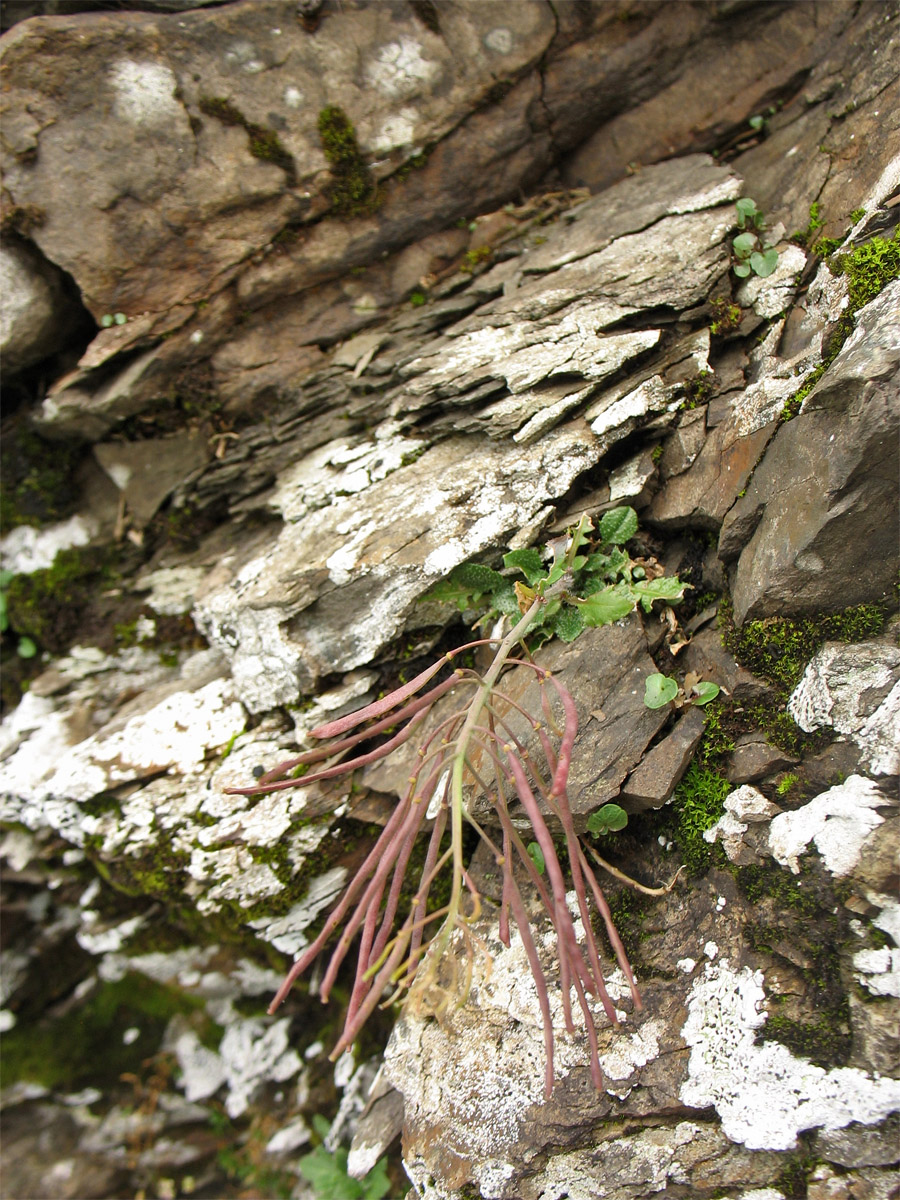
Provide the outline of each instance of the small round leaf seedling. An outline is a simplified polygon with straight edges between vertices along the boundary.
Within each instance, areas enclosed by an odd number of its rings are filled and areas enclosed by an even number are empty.
[[[587,823],[587,831],[595,836],[599,836],[622,830],[627,825],[628,817],[624,809],[614,803],[607,803],[589,816]]]
[[[673,701],[678,695],[678,685],[675,680],[659,673],[648,676],[645,683],[644,703],[646,707],[653,709],[661,708]]]

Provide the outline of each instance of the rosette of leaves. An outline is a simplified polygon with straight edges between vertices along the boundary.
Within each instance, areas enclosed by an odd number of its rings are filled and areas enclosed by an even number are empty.
[[[554,636],[572,643],[585,628],[607,625],[629,615],[639,604],[648,613],[656,600],[672,603],[682,599],[687,586],[675,577],[654,575],[643,562],[632,559],[624,546],[637,533],[638,519],[635,510],[625,505],[606,512],[598,522],[595,538],[592,519],[585,515],[571,533],[547,544],[544,555],[536,548],[514,550],[502,556],[506,575],[481,564],[461,564],[422,598],[455,604],[461,611],[486,610],[479,624],[488,625],[501,616],[517,618],[542,589],[553,587],[566,575],[566,583],[543,607],[528,631],[531,649]]]

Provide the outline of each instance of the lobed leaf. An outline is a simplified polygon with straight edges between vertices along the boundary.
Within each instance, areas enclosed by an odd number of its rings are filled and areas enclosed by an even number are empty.
[[[651,580],[645,579],[634,581],[631,585],[631,591],[636,601],[640,603],[645,612],[650,612],[652,604],[655,600],[663,600],[669,603],[675,602],[683,599],[685,590],[689,585],[672,576],[661,576]]]
[[[587,831],[593,835],[604,835],[610,832],[617,832],[624,828],[628,821],[628,816],[624,809],[614,803],[607,803],[590,815],[587,822]]]
[[[609,624],[630,614],[636,606],[636,601],[628,584],[622,583],[610,586],[583,599],[575,602],[586,626],[595,627]]]

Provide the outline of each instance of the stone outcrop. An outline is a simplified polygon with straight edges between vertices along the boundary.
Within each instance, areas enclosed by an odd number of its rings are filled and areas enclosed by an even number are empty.
[[[899,653],[896,648],[898,373],[896,5],[868,3],[488,4],[150,0],[134,11],[28,5],[3,38],[3,220],[35,309],[21,309],[7,364],[21,409],[4,431],[3,644],[5,714],[0,731],[3,898],[9,914],[3,960],[5,1170],[17,1195],[288,1193],[309,1200],[302,1162],[320,1136],[313,1114],[332,1117],[320,1158],[349,1143],[349,1169],[360,1177],[388,1156],[389,1195],[434,1200],[645,1200],[662,1193],[784,1199],[891,1195],[900,1076],[895,1043],[900,931],[896,893]],[[428,594],[458,566],[551,542],[580,519],[626,505],[639,516],[628,547],[635,580],[679,574],[687,597],[532,649],[573,696],[579,724],[568,787],[575,825],[636,972],[643,1008],[601,946],[617,1026],[591,997],[603,1085],[592,1083],[583,1013],[566,1032],[554,930],[534,906],[534,950],[547,975],[556,1046],[554,1092],[545,1095],[543,1015],[522,937],[500,938],[498,866],[482,844],[467,865],[482,907],[440,963],[441,997],[379,1016],[370,1042],[328,1065],[335,1018],[304,979],[274,1018],[263,1015],[286,963],[310,942],[409,786],[415,741],[346,778],[253,795],[254,780],[309,745],[308,731],[394,689],[469,634],[472,619]],[[738,198],[754,197],[780,257],[771,275],[739,280],[732,269]],[[503,676],[505,733],[527,758],[537,750],[540,688],[522,664]],[[33,528],[34,495],[62,490],[66,521]],[[645,681],[657,671],[676,680],[676,703],[648,708]],[[473,788],[469,815],[496,836],[496,809]],[[617,833],[591,819],[607,803],[629,815]],[[64,308],[40,300],[48,262]],[[695,703],[701,681],[722,688],[710,706]],[[527,843],[525,812],[509,808]]]

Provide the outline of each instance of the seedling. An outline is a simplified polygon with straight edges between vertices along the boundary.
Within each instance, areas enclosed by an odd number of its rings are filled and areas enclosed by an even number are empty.
[[[769,243],[762,240],[762,235],[765,228],[765,220],[762,212],[757,207],[755,201],[749,198],[741,198],[735,203],[738,214],[737,225],[742,232],[732,240],[733,251],[737,261],[733,266],[734,273],[741,278],[747,278],[752,272],[761,277],[767,277],[773,273],[778,263],[778,252]]]
[[[689,673],[685,678],[684,686],[680,687],[675,678],[656,673],[647,677],[645,682],[644,705],[651,709],[658,709],[674,702],[677,708],[692,704],[702,707],[714,700],[721,690],[717,684],[701,680],[695,673]]]

